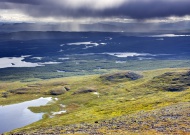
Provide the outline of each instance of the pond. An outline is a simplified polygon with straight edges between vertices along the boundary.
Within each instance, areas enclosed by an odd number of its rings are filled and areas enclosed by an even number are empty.
[[[28,107],[34,106],[38,106],[45,105],[50,101],[53,99],[50,97],[46,98],[40,98],[38,99],[25,102],[11,105],[4,106],[0,106],[0,134],[4,132],[7,132],[12,130],[18,128],[22,127],[37,121],[41,119],[44,113],[34,113],[29,110]]]

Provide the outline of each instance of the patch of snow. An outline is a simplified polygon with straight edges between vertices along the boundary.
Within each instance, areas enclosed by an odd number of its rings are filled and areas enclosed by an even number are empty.
[[[93,92],[93,94],[98,95],[100,94],[97,92]]]
[[[100,93],[96,92],[93,92],[93,94],[98,96],[98,99],[100,97]]]
[[[57,112],[52,112],[52,115],[58,115],[68,112],[65,110]]]
[[[55,101],[58,101],[58,98],[54,98]]]

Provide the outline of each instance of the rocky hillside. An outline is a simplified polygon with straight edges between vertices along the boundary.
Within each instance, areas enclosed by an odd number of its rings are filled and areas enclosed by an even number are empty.
[[[99,135],[108,134],[127,134],[131,135],[136,134],[162,134],[190,134],[190,89],[189,85],[190,79],[190,73],[189,69],[163,69],[159,70],[156,70],[140,72],[125,71],[107,74],[105,75],[98,75],[75,77],[63,78],[48,80],[44,80],[36,82],[0,82],[0,86],[2,94],[0,101],[1,104],[10,104],[16,102],[20,102],[44,96],[52,96],[58,99],[45,106],[35,107],[30,107],[29,109],[34,112],[44,112],[45,114],[43,119],[37,122],[22,128],[14,130],[6,134],[29,134],[33,135],[42,134],[87,134],[95,134]]]

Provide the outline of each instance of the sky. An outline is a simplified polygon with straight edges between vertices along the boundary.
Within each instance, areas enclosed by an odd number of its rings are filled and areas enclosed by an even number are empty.
[[[189,19],[190,11],[190,0],[0,0],[0,16],[1,20],[14,21],[37,21],[35,22],[46,21],[53,22],[77,20],[80,21],[88,21],[105,20],[103,19],[112,20],[124,20],[124,19],[129,21],[134,20],[152,20],[168,20],[169,21],[171,17],[179,19]]]
[[[190,0],[0,0],[0,22],[23,22],[58,23],[71,22],[84,23],[107,22],[111,22],[134,23],[138,22],[153,23],[160,23],[167,22],[172,23],[184,21],[185,22],[190,22]]]

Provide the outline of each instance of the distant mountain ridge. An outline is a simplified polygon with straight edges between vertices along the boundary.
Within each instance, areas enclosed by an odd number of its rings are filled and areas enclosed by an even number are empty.
[[[0,22],[0,32],[9,32],[28,31],[71,31],[79,32],[90,31],[109,32],[161,32],[165,33],[172,32],[189,32],[190,30],[190,22],[184,21],[180,21],[182,22],[168,23],[158,23],[160,24],[150,23],[139,22],[133,23],[111,22],[95,23],[90,24],[86,24],[74,23],[75,22],[69,23],[6,23]]]

